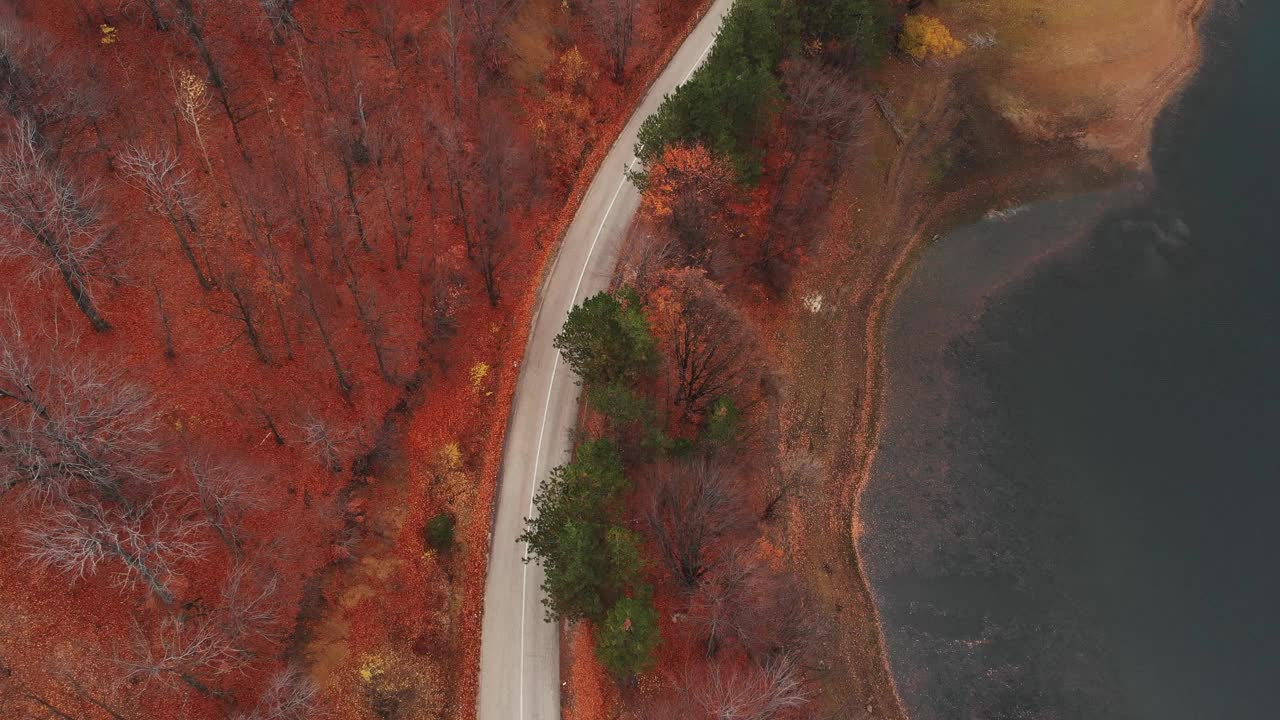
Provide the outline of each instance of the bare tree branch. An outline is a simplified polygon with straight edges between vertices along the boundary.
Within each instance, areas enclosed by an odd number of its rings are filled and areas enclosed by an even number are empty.
[[[189,182],[189,173],[180,167],[177,154],[167,148],[148,150],[131,144],[118,158],[122,172],[132,183],[147,195],[152,210],[162,215],[170,224],[184,256],[190,265],[200,286],[207,291],[213,288],[212,282],[202,267],[196,253],[198,238],[196,220],[203,202],[197,191]]]
[[[205,545],[196,536],[200,525],[183,519],[174,519],[163,508],[150,504],[127,510],[114,510],[90,501],[47,512],[25,529],[25,546],[27,555],[40,566],[68,576],[74,581],[97,574],[99,568],[111,560],[120,564],[112,579],[119,588],[145,587],[167,604],[175,600],[168,584],[175,573],[175,563],[201,556]]]
[[[0,260],[16,258],[29,261],[33,279],[57,272],[76,304],[96,331],[105,331],[111,326],[100,314],[93,300],[90,282],[105,269],[104,258],[108,235],[101,226],[95,185],[78,185],[68,177],[63,168],[43,153],[38,144],[35,123],[22,118],[10,132],[0,157],[0,218],[12,226],[16,232],[0,233]]]
[[[304,672],[295,666],[290,665],[273,676],[266,690],[260,698],[256,706],[250,711],[236,716],[234,720],[317,720],[331,715],[321,707],[318,687]]]
[[[153,485],[165,475],[156,467],[158,417],[148,394],[139,386],[126,380],[119,371],[73,355],[73,345],[54,339],[46,353],[35,352],[11,308],[0,310],[0,489],[17,488],[23,496],[43,503],[80,497],[84,493],[115,501],[126,499],[133,487]]]

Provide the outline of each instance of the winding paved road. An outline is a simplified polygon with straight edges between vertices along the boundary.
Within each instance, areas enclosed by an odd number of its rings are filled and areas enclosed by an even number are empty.
[[[624,178],[624,171],[634,160],[633,149],[641,122],[656,110],[663,97],[685,81],[707,56],[722,18],[733,0],[715,0],[639,105],[599,169],[567,231],[543,287],[515,393],[505,446],[485,597],[480,664],[478,720],[554,720],[560,717],[559,643],[556,624],[545,622],[541,585],[544,577],[540,565],[522,563],[527,548],[516,540],[524,526],[524,518],[533,514],[532,495],[539,481],[553,467],[566,461],[570,449],[569,434],[575,425],[579,391],[571,372],[552,345],[570,309],[580,300],[608,287],[624,235],[639,202],[638,191]]]

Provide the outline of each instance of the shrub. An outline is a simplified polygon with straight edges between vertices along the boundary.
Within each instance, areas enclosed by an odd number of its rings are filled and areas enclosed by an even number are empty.
[[[426,524],[423,531],[424,540],[427,546],[439,552],[449,552],[454,548],[456,519],[452,513],[442,512],[432,517]]]
[[[656,610],[648,599],[627,597],[621,599],[610,608],[597,632],[596,655],[603,665],[615,678],[625,679],[652,668],[655,662],[654,651],[660,639]]]

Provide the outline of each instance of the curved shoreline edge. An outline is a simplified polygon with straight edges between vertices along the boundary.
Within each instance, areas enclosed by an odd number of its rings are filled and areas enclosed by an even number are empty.
[[[944,194],[927,212],[917,215],[916,228],[903,245],[873,298],[865,321],[864,342],[864,363],[861,394],[867,400],[860,405],[853,443],[855,465],[844,490],[849,518],[848,537],[858,580],[869,599],[880,656],[899,713],[908,719],[911,715],[898,686],[898,679],[888,652],[883,622],[860,544],[862,536],[862,498],[871,478],[878,450],[885,400],[887,396],[885,330],[897,297],[916,266],[916,261],[951,228],[948,220],[966,209],[968,191],[975,189],[971,186]],[[1130,118],[1137,158],[1136,170],[1148,175],[1152,128],[1158,115],[1179,97],[1200,68],[1203,58],[1203,45],[1200,33],[1200,21],[1215,3],[1211,0],[1187,0],[1180,8],[1179,19],[1187,41],[1183,52],[1161,73],[1155,86],[1162,89],[1140,105],[1140,113]]]

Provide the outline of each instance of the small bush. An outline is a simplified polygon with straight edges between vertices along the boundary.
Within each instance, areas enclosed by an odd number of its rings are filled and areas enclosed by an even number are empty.
[[[434,516],[426,523],[423,532],[425,542],[428,547],[439,552],[449,552],[454,548],[456,519],[452,513],[443,512]]]

